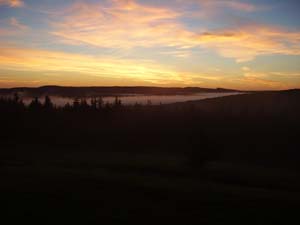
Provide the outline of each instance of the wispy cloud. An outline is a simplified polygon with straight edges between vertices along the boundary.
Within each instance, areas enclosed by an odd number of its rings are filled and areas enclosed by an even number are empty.
[[[0,36],[3,37],[14,35],[16,34],[16,32],[11,30],[12,29],[2,28],[0,26]]]
[[[274,77],[290,78],[296,78],[300,79],[300,73],[300,72],[270,72],[270,75]],[[300,82],[300,81],[299,79],[299,84]]]
[[[215,10],[227,8],[235,10],[248,12],[252,12],[258,9],[258,8],[256,5],[249,3],[233,0],[187,0],[193,2],[198,3],[207,10],[212,9],[210,10]]]
[[[74,42],[94,45],[96,46],[112,48],[129,48],[138,46],[149,47],[159,45],[163,42],[166,45],[176,45],[170,36],[176,33],[178,37],[182,36],[179,31],[182,31],[179,24],[174,23],[174,19],[178,17],[178,13],[172,10],[168,9],[146,6],[139,4],[134,1],[113,1],[108,5],[98,4],[76,3],[68,10],[62,20],[57,21],[54,25],[54,30],[52,33],[74,43]]]
[[[4,5],[15,8],[19,7],[23,7],[25,5],[23,1],[21,0],[0,0],[0,6],[3,5]]]
[[[22,35],[28,31],[29,29],[29,27],[22,23],[16,18],[15,17],[11,17],[11,18],[3,20],[0,21],[0,34],[2,38],[6,37],[16,37]]]
[[[188,58],[190,56],[190,52],[188,50],[182,49],[175,49],[177,50],[165,51],[160,52],[160,54],[165,55],[170,55],[174,57],[181,58]]]
[[[248,67],[245,66],[241,68],[242,70],[246,72],[252,70]]]
[[[260,78],[253,76],[247,76],[236,80],[237,84],[239,82],[244,85],[242,86],[246,89],[251,90],[273,90],[288,89],[289,87],[289,86],[283,83],[278,81],[274,81],[266,79]]]
[[[184,84],[188,85],[192,78],[191,74],[186,74],[178,72],[174,69],[151,62],[142,60],[131,60],[107,58],[80,54],[73,54],[55,51],[12,47],[0,47],[0,65],[5,67],[6,69],[18,71],[56,72],[65,73],[81,73],[83,80],[85,76],[104,77],[114,79],[126,79],[164,85],[165,84],[184,85]]]
[[[296,85],[273,79],[272,75],[276,74],[279,76],[293,76],[299,78],[297,73],[290,73],[278,72],[266,73],[253,71],[249,68],[245,69],[241,77],[232,77],[229,79],[223,76],[221,71],[214,73],[207,74],[179,71],[174,68],[161,65],[151,61],[139,60],[117,59],[106,57],[100,57],[88,55],[36,49],[21,48],[13,46],[1,45],[6,47],[0,47],[0,66],[7,71],[16,71],[24,73],[30,72],[39,74],[38,77],[34,77],[32,81],[38,80],[44,83],[49,80],[54,78],[48,75],[58,73],[64,75],[54,76],[58,83],[64,83],[70,85],[70,81],[75,74],[77,74],[76,80],[80,85],[80,82],[86,83],[86,81],[94,77],[96,79],[106,79],[108,85],[124,84],[129,85],[134,83],[164,86],[200,86],[204,84],[207,87],[220,87],[225,86],[230,88],[245,89],[277,89],[292,88]],[[5,79],[0,75],[3,83],[6,79],[11,85],[15,80],[17,85],[25,82],[35,84],[30,80],[14,79],[7,77]],[[87,85],[101,85],[101,83],[92,82]],[[68,74],[73,75],[68,78]],[[48,77],[44,77],[46,73]]]
[[[243,75],[241,78],[236,79],[236,82],[240,82],[245,84],[243,85],[247,87],[250,89],[281,89],[296,88],[300,85],[294,82],[296,80],[290,80],[293,79],[298,79],[298,81],[300,77],[300,73],[290,72],[280,72],[260,71],[256,71],[248,67],[242,67]]]
[[[17,28],[17,29],[24,30],[28,30],[29,28],[29,27],[19,21],[17,18],[13,17],[11,18],[10,19],[10,25]]]
[[[69,1],[52,5],[41,3],[34,6],[28,2],[28,6],[17,10],[19,14],[10,14],[17,11],[8,7],[24,7],[24,1],[18,0],[0,0],[0,6],[9,13],[0,20],[0,76],[2,84],[6,81],[12,85],[16,81],[22,82],[39,81],[46,82],[46,76],[55,74],[59,84],[71,84],[66,82],[76,75],[77,83],[89,81],[93,78],[101,79],[107,85],[121,84],[126,85],[135,84],[148,85],[226,87],[240,89],[278,89],[299,87],[299,74],[295,65],[300,55],[300,32],[295,23],[282,23],[280,27],[277,22],[271,21],[274,13],[269,14],[258,1],[254,4],[250,3],[255,1],[231,0],[174,0],[171,5],[169,0],[154,1],[150,0],[137,0]],[[280,72],[280,65],[274,67],[262,65],[259,60],[251,64],[242,63],[263,56],[267,56],[286,55],[295,57],[282,57],[284,66]],[[11,77],[3,78],[5,71],[11,71],[29,78],[24,80]],[[32,20],[41,20],[40,24],[33,23]],[[23,47],[16,47],[18,42]],[[221,60],[226,57],[232,60]],[[40,50],[45,47],[49,50]],[[72,54],[63,51],[72,51]],[[260,15],[258,20],[255,15]],[[66,45],[78,45],[71,47]],[[12,45],[4,44],[8,42]]]
[[[205,27],[200,28],[201,32],[196,32],[187,28],[180,20],[183,15],[179,12],[170,8],[155,7],[141,4],[133,0],[127,1],[114,1],[110,4],[106,5],[99,4],[77,3],[70,8],[62,19],[53,23],[53,34],[62,39],[62,41],[72,44],[86,44],[101,47],[126,49],[136,47],[166,47],[183,48],[187,49],[192,48],[205,48],[212,49],[222,56],[228,58],[233,58],[238,62],[249,61],[260,55],[280,54],[291,55],[300,55],[300,31],[294,31],[263,25],[254,24],[231,28],[216,30],[211,30]],[[249,10],[253,7],[244,3],[240,3],[236,1],[199,1],[203,4],[211,4],[224,5],[242,10]]]
[[[214,31],[210,33],[205,33],[200,36],[200,42],[205,43],[206,46],[214,49],[221,55],[228,58],[234,58],[237,62],[241,62],[253,60],[256,56],[265,55],[279,54],[288,55],[300,55],[300,31],[291,31],[274,27],[261,25],[249,25],[251,26],[237,27],[239,28],[228,29],[221,31]]]
[[[221,7],[225,6],[233,9],[242,11],[251,12],[258,10],[258,7],[256,5],[244,2],[235,1],[221,0],[217,0],[215,1],[208,1],[210,2],[214,2]]]

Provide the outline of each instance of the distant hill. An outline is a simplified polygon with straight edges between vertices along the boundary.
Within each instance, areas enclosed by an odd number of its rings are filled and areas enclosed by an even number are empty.
[[[18,92],[30,97],[35,96],[39,97],[45,95],[59,96],[72,97],[80,97],[103,96],[128,95],[131,94],[157,95],[193,94],[198,93],[209,92],[213,93],[218,92],[239,92],[238,90],[224,89],[219,88],[215,89],[192,87],[179,88],[173,87],[169,88],[159,87],[146,87],[142,86],[128,87],[115,86],[107,87],[75,87],[53,86],[41,86],[43,87],[31,88],[25,87],[5,89],[0,89],[0,94],[12,94]]]
[[[209,99],[190,101],[179,103],[174,103],[169,105],[168,107],[183,108],[191,108],[191,107],[195,110],[199,110],[203,112],[214,113],[241,113],[247,114],[250,113],[279,113],[288,112],[293,113],[300,112],[300,89],[291,89],[293,90],[277,91],[270,91],[254,92],[245,94],[228,96],[221,97]]]

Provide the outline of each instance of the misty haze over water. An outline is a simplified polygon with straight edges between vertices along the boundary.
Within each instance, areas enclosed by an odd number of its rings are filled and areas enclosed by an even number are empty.
[[[225,93],[202,93],[186,95],[142,95],[136,94],[121,96],[117,96],[122,103],[122,104],[126,105],[143,104],[141,105],[150,104],[156,105],[163,104],[169,104],[179,102],[198,100],[227,96],[233,95],[242,94],[237,92],[229,92]],[[71,104],[74,102],[74,98],[69,97],[55,96],[50,96],[52,102],[57,106],[63,106],[68,103]],[[105,103],[114,103],[116,96],[106,96],[102,98]],[[27,105],[32,101],[32,97],[23,96],[22,98],[24,103]],[[91,101],[92,97],[83,97],[88,103]],[[43,96],[39,98],[42,103],[44,100],[44,96]]]

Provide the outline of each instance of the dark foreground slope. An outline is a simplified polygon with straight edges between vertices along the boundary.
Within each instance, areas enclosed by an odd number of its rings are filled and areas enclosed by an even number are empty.
[[[73,224],[229,224],[299,224],[300,184],[299,177],[300,141],[300,91],[293,91],[261,93],[226,97],[201,101],[159,106],[124,106],[117,104],[111,106],[93,107],[85,105],[76,105],[58,109],[47,106],[34,105],[26,109],[20,102],[0,100],[1,148],[0,171],[1,183],[0,188],[1,202],[4,207],[1,218],[11,221],[5,224]]]

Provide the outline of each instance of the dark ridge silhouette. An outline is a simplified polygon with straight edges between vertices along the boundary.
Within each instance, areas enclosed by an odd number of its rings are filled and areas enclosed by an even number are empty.
[[[25,106],[17,93],[11,98],[0,98],[0,144],[1,203],[5,206],[2,212],[2,219],[8,219],[11,224],[29,223],[36,224],[140,224],[144,225],[165,224],[229,224],[233,225],[274,224],[299,224],[300,180],[300,141],[300,90],[281,91],[257,92],[240,95],[165,105],[138,105],[126,106],[116,97],[113,104],[104,104],[102,98],[95,97],[88,103],[83,96],[74,97],[74,102],[63,107],[55,107],[48,96],[43,102],[36,96],[29,106]]]
[[[32,88],[28,88],[24,87],[7,89],[0,89],[0,94],[12,94],[17,92],[22,93],[26,93],[26,95],[34,97],[48,95],[52,96],[54,95],[68,97],[80,97],[103,96],[110,96],[132,94],[157,95],[193,94],[197,93],[210,92],[239,92],[235,90],[216,88],[218,89],[201,88],[196,87],[176,88],[149,87],[138,86],[136,87],[120,87],[116,86],[112,87],[73,87],[51,86],[42,86],[44,87]]]

